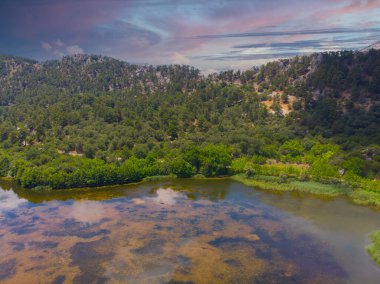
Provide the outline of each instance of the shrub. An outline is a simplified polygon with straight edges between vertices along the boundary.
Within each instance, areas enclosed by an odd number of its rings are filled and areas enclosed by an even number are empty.
[[[190,177],[195,173],[196,169],[191,164],[186,161],[181,157],[178,157],[173,160],[171,164],[171,172],[180,178],[186,178]]]

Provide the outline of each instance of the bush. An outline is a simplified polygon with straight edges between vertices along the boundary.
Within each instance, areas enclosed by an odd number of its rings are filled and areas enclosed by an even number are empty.
[[[201,153],[200,157],[201,167],[200,172],[204,175],[208,177],[213,176],[219,176],[228,174],[232,161],[232,152],[230,148],[224,145],[209,145],[201,149]]]
[[[186,161],[181,157],[178,157],[173,160],[171,164],[171,172],[180,178],[186,178],[190,177],[195,173],[196,169],[191,164]]]

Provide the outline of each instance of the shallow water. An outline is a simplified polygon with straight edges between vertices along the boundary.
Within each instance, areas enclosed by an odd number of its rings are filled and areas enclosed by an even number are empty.
[[[276,194],[258,191],[228,179],[216,180],[180,180],[148,183],[117,187],[75,191],[59,191],[46,194],[30,193],[1,182],[0,197],[0,282],[7,283],[265,283],[379,283],[380,270],[371,260],[365,250],[370,232],[380,228],[380,213],[367,208],[356,206],[345,199],[320,199],[297,194]]]

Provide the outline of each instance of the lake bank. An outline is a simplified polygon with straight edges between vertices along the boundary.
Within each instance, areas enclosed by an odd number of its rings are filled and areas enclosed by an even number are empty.
[[[249,186],[259,187],[258,188],[266,190],[272,190],[280,192],[288,191],[289,192],[300,192],[307,193],[318,196],[329,197],[345,196],[351,201],[356,204],[371,207],[380,210],[380,193],[359,188],[355,188],[343,183],[324,183],[313,181],[302,181],[295,179],[286,179],[275,176],[257,176],[250,178],[245,175],[241,174],[232,176],[232,178]]]

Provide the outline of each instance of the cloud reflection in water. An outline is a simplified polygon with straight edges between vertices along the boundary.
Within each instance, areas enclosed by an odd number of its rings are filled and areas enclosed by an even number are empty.
[[[27,200],[22,198],[19,198],[16,193],[15,193],[12,191],[5,191],[2,189],[0,189],[0,213],[14,209],[18,208],[21,205],[27,202]]]
[[[70,218],[74,219],[79,222],[90,224],[92,224],[96,223],[100,221],[107,216],[106,211],[103,204],[102,203],[97,201],[82,200],[75,202],[72,206],[71,204],[70,209],[68,212],[67,217]]]
[[[177,192],[172,189],[168,188],[167,189],[161,188],[156,191],[157,196],[152,198],[153,202],[160,204],[169,205],[174,205],[176,204],[178,199],[179,199],[183,196],[181,193]]]

